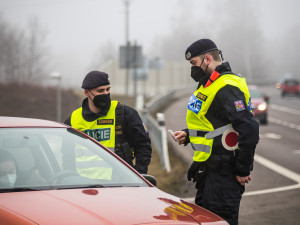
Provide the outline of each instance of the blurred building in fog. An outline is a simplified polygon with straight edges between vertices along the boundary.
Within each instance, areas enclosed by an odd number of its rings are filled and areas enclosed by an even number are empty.
[[[165,61],[161,69],[148,68],[146,71],[147,73],[147,77],[137,75],[137,94],[146,96],[150,97],[160,93],[163,93],[169,90],[177,88],[188,87],[196,87],[192,91],[196,89],[197,85],[190,75],[191,72],[190,65],[187,61],[183,60],[174,61]],[[126,77],[126,69],[120,69],[118,60],[111,60],[104,66],[100,70],[104,71],[110,75],[111,82],[112,86],[112,93],[117,94],[123,95],[125,93]],[[130,69],[129,84],[128,91],[129,89],[128,95],[131,96],[133,95],[134,75],[134,69]]]

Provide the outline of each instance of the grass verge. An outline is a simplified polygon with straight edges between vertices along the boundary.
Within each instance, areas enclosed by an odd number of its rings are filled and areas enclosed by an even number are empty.
[[[169,147],[169,155],[171,170],[169,173],[164,170],[161,165],[159,155],[156,149],[153,146],[152,159],[150,165],[149,164],[148,174],[152,175],[156,178],[157,182],[157,187],[162,190],[168,193],[175,195],[179,197],[193,197],[195,189],[192,182],[188,182],[186,177],[189,166]]]

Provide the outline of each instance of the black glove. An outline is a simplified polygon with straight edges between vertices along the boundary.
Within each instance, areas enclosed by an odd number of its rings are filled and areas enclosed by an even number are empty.
[[[194,180],[195,180],[194,183],[196,180],[195,188],[199,190],[199,191],[203,191],[205,180],[206,172],[206,168],[204,167],[203,171],[196,173]]]
[[[204,162],[199,162],[193,161],[193,162],[190,167],[188,171],[187,177],[188,181],[192,181],[191,180],[193,177],[193,182],[196,182],[198,177],[196,176],[199,171],[203,171],[204,167]]]

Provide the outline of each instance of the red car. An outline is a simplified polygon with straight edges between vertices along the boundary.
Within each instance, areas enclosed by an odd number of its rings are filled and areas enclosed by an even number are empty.
[[[150,224],[161,225],[182,224],[180,225],[203,224],[223,225],[229,224],[216,215],[196,205],[162,191],[149,182],[155,183],[155,178],[149,175],[142,175],[138,173],[115,154],[85,134],[65,125],[55,122],[36,119],[9,117],[0,117],[0,221],[1,225],[33,224],[48,225],[58,224],[69,225],[95,224],[108,225]]]
[[[248,88],[250,93],[251,101],[252,112],[254,117],[261,123],[259,124],[267,124],[268,122],[268,103],[267,105],[268,100],[269,100],[267,96],[265,96],[263,97],[258,89],[258,87],[254,85],[249,85]]]
[[[284,97],[288,94],[292,95],[296,95],[296,96],[300,97],[300,85],[298,80],[294,79],[286,79],[282,82],[281,87],[281,96]]]

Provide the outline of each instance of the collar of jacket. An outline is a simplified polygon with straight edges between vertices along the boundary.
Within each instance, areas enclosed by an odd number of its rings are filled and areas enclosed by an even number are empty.
[[[231,68],[229,62],[223,62],[222,64],[217,66],[215,70],[221,74],[231,72]]]
[[[84,119],[90,122],[91,121],[95,120],[100,117],[106,116],[108,112],[109,109],[105,110],[107,111],[102,111],[98,113],[95,113],[90,110],[88,104],[88,98],[85,98],[82,103],[82,115]]]
[[[217,66],[215,70],[216,71],[220,74],[222,75],[222,74],[231,72],[231,68],[229,62],[225,61],[227,62],[224,62],[220,65]],[[210,77],[206,76],[202,78],[198,84],[197,88],[198,90],[201,85],[205,86],[209,79],[209,78]]]

